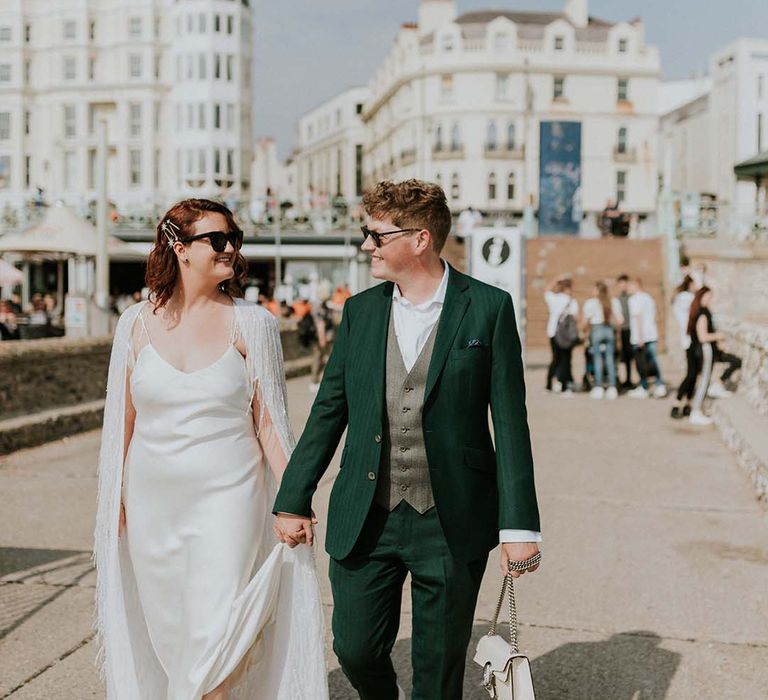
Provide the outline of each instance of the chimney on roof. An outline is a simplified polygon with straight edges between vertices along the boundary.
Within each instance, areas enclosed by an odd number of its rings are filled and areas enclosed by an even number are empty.
[[[418,25],[420,34],[425,35],[430,33],[442,26],[455,20],[457,16],[456,0],[422,0],[419,9]]]
[[[575,26],[581,28],[587,26],[589,18],[588,11],[588,0],[566,0],[564,11],[566,18]]]

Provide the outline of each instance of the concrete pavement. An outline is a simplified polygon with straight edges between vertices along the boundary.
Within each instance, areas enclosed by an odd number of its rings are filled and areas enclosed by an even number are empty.
[[[542,371],[529,373],[529,402],[545,541],[543,568],[517,585],[522,628],[521,647],[531,655],[538,700],[765,700],[768,696],[768,515],[755,501],[749,484],[713,428],[697,429],[668,419],[668,401],[593,401],[583,395],[570,400],[544,393]],[[94,577],[89,560],[95,503],[95,467],[99,435],[95,432],[0,458],[0,700],[76,700],[105,697],[92,666],[94,652],[91,631]],[[500,586],[496,551],[491,556],[476,615],[475,640],[486,632]],[[298,433],[312,404],[306,378],[289,381],[291,413]],[[394,657],[404,685],[409,689],[410,607],[407,600]],[[329,650],[329,678],[333,700],[355,697]],[[316,503],[322,541],[325,511],[336,464],[321,482]],[[464,698],[478,700],[488,696],[478,687],[480,671],[468,660]],[[326,555],[320,550],[319,562],[326,612],[331,612]]]

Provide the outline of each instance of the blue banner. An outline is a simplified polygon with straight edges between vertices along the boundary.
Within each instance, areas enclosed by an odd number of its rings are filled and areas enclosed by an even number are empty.
[[[581,200],[581,122],[554,121],[540,123],[539,234],[578,234],[583,212]]]

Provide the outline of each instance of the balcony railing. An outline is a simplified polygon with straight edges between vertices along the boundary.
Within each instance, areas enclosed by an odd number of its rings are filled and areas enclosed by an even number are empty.
[[[502,146],[486,144],[484,150],[485,157],[489,159],[510,160],[522,160],[525,156],[525,149],[524,145]]]

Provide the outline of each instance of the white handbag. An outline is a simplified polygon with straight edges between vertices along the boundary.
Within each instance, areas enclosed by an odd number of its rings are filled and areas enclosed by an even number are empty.
[[[483,686],[493,700],[535,700],[534,690],[529,661],[526,655],[519,652],[518,641],[517,614],[513,578],[510,573],[505,576],[500,597],[489,632],[478,643],[474,659],[483,669]],[[510,638],[509,642],[495,632],[498,619],[505,596],[509,601],[509,622]],[[539,564],[542,555],[538,552],[535,556],[521,562],[510,562],[510,571],[526,570]]]

